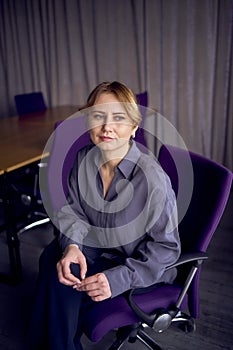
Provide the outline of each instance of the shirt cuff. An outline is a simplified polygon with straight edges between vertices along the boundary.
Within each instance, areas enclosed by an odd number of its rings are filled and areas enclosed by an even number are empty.
[[[110,286],[111,292],[112,293],[111,298],[112,298],[123,293],[131,288],[130,286],[131,286],[128,268],[125,266],[121,265],[116,267],[103,271],[107,278]]]

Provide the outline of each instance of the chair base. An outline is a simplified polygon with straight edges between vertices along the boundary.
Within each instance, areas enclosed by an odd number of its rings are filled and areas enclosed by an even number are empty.
[[[18,230],[17,234],[18,236],[31,229],[36,227],[47,223],[50,222],[50,218],[45,215],[41,213],[35,212],[34,215],[37,216],[41,216],[42,218],[32,222]]]
[[[107,350],[119,350],[126,342],[133,343],[139,340],[142,343],[149,349],[154,350],[163,350],[156,342],[145,330],[145,328],[150,327],[143,323],[136,323],[136,324],[129,326],[122,327],[118,329],[116,335],[116,339],[112,345]],[[187,333],[194,332],[196,328],[194,319],[189,315],[182,312],[178,312],[178,314],[172,319],[172,323],[177,324],[178,327]]]
[[[138,340],[144,344],[148,349],[155,350],[162,350],[162,348],[156,343],[154,339],[147,334],[143,329],[140,329],[138,332],[137,336]]]
[[[176,317],[172,319],[172,323],[176,324],[177,322],[177,326],[181,329],[186,333],[191,333],[195,331],[196,329],[196,325],[194,319],[190,316],[184,313],[180,312],[176,315]]]
[[[50,222],[50,218],[46,218],[38,220],[37,221],[27,225],[18,231],[17,234],[18,236],[29,230],[33,228],[44,224]]]
[[[120,350],[127,340],[129,343],[134,343],[137,341],[139,341],[145,345],[148,349],[153,350],[162,350],[162,349],[148,333],[144,331],[144,325],[140,323],[129,326],[123,327],[118,330],[116,335],[116,339],[112,345],[107,349],[110,350]]]

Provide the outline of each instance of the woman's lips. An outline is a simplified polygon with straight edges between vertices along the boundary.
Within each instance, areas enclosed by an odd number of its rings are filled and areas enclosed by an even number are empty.
[[[115,139],[110,137],[104,136],[100,136],[101,141],[104,142],[109,142]]]

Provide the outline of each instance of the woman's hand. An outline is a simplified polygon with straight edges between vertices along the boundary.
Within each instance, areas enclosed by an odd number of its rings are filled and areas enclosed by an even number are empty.
[[[76,277],[71,273],[70,264],[73,263],[78,264],[80,268],[80,273],[81,279],[84,279],[87,271],[87,268],[86,259],[84,255],[77,245],[73,244],[71,244],[66,248],[62,258],[61,259],[57,264],[57,269],[59,282],[69,286],[71,286],[75,284],[80,284],[81,280]]]
[[[106,299],[111,297],[111,291],[109,283],[107,278],[104,273],[98,273],[94,275],[86,278],[80,283],[72,287],[79,291],[85,291],[88,295],[93,301],[98,302]]]

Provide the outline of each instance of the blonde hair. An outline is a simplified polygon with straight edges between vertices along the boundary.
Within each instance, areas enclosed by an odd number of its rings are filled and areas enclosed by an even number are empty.
[[[129,88],[124,84],[117,81],[112,81],[114,82],[103,82],[96,86],[93,91],[89,94],[86,104],[80,109],[85,109],[93,106],[98,98],[102,93],[111,93],[115,95],[119,101],[120,102],[125,103],[125,108],[129,116],[132,120],[135,125],[140,125],[142,119],[141,114],[138,107],[138,104],[136,96],[130,88]]]

